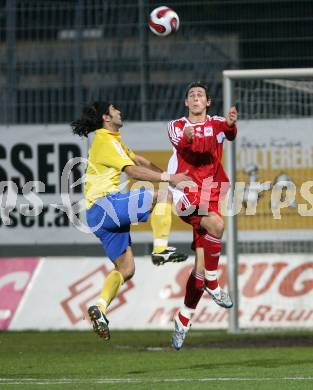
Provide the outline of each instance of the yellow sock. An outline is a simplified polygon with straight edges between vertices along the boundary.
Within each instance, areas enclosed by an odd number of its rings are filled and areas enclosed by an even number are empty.
[[[124,282],[124,279],[122,275],[119,271],[115,270],[114,270],[109,273],[104,283],[100,297],[100,298],[97,303],[103,313],[105,313],[108,306],[109,306],[111,302],[116,296],[120,287]]]
[[[151,218],[151,225],[153,233],[153,245],[154,243],[153,252],[155,253],[159,253],[166,249],[168,245],[169,234],[170,232],[172,219],[171,208],[171,203],[165,202],[161,202],[156,204],[152,213]]]

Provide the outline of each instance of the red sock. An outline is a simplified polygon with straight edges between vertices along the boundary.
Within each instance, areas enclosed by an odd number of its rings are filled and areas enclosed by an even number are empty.
[[[211,290],[215,290],[218,286],[217,275],[217,271],[219,259],[221,253],[222,241],[216,237],[211,234],[206,234],[203,238],[203,243],[205,262],[205,285]]]
[[[193,271],[190,275],[186,285],[186,292],[184,302],[185,306],[192,309],[195,309],[202,296],[203,292],[204,276]]]
[[[179,312],[178,315],[178,317],[180,321],[184,326],[188,326],[188,324],[190,320],[190,319],[184,316]]]

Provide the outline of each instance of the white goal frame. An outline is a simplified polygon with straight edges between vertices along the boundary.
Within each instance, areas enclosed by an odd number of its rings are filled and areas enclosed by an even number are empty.
[[[226,115],[230,107],[235,103],[233,99],[233,81],[238,80],[282,78],[293,78],[313,77],[313,68],[301,68],[287,69],[266,69],[244,70],[223,70],[223,107],[224,115]],[[238,244],[237,219],[235,215],[227,217],[227,246],[226,250],[228,274],[228,289],[234,301],[234,307],[230,309],[228,329],[229,333],[239,333],[240,329],[239,322],[239,305],[238,282]],[[228,142],[226,150],[227,154],[227,159],[226,166],[229,177],[232,184],[231,187],[232,194],[234,194],[234,184],[236,180],[236,142]],[[231,203],[234,207],[235,200]]]

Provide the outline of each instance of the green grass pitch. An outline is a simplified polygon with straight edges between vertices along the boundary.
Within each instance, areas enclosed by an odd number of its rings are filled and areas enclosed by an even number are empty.
[[[189,334],[183,349],[177,353],[169,347],[171,331],[113,331],[109,342],[104,342],[91,332],[0,332],[0,389],[111,389],[166,389],[263,390],[279,389],[290,390],[313,389],[313,331],[286,333],[228,335],[224,332],[192,330]]]

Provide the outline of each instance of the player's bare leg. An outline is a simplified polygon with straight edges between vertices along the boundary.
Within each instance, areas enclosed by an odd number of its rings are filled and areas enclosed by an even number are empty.
[[[168,191],[168,185],[167,185],[154,193],[153,206],[153,210],[151,216],[151,224],[154,240],[154,246],[152,256],[152,261],[154,265],[161,265],[168,262],[180,262],[185,261],[188,257],[188,255],[177,252],[176,247],[168,247],[168,240],[171,227],[172,215],[171,216],[172,200],[172,195],[170,191]]]
[[[210,211],[207,216],[203,216],[201,219],[201,224],[200,222],[201,227],[207,231],[208,233],[213,235],[220,239],[222,238],[224,231],[224,221],[222,217],[216,213],[212,211]]]
[[[215,303],[224,308],[231,308],[233,305],[230,295],[219,286],[217,279],[217,271],[219,259],[221,253],[222,241],[221,239],[224,231],[224,223],[222,217],[214,212],[209,212],[208,216],[204,216],[201,220],[201,227],[207,231],[207,233],[204,237],[203,245],[204,247],[205,280],[204,290],[211,296]]]
[[[116,296],[121,285],[132,277],[135,271],[135,266],[133,254],[131,247],[128,247],[126,251],[114,261],[115,268],[106,278],[100,297],[96,305],[90,306],[88,309],[88,314],[94,330],[99,336],[105,340],[110,340],[109,322],[106,316],[106,311],[111,302]]]

